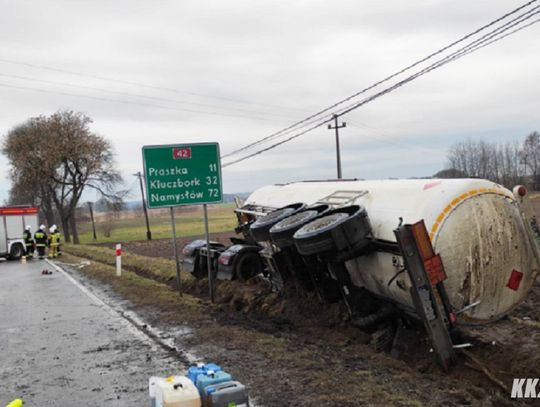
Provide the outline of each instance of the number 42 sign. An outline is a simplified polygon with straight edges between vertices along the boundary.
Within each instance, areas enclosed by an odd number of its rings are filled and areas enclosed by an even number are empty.
[[[194,143],[192,144],[145,146],[142,149],[148,209],[222,202],[222,184],[219,143]]]

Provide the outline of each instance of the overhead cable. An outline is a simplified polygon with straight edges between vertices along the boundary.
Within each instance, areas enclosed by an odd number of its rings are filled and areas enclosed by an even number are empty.
[[[425,57],[388,76],[377,82],[331,105],[326,108],[315,113],[282,129],[256,141],[223,155],[222,159],[246,150],[284,134],[294,131],[298,126],[318,117],[364,93],[365,93],[386,82],[427,61],[435,56],[440,54],[460,43],[516,13],[536,2],[538,0],[532,0],[498,18],[451,43],[439,49]]]
[[[331,116],[316,123],[311,122],[312,126],[305,130],[295,134],[256,152],[232,161],[228,162],[223,165],[225,167],[235,164],[277,147],[287,142],[297,138],[326,124],[333,120],[333,115],[342,116],[384,95],[393,91],[411,81],[446,64],[487,46],[523,29],[531,26],[540,20],[536,20],[505,35],[499,35],[540,13],[540,10],[531,14],[527,13],[527,15],[518,17],[516,21],[512,24],[505,24],[505,28],[501,29],[500,27],[483,36],[483,39],[476,40],[465,46],[416,73],[373,95],[366,98],[359,102],[354,103],[334,112]]]

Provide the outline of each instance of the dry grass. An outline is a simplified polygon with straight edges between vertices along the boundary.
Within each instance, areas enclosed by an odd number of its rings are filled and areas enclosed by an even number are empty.
[[[137,271],[148,276],[156,281],[165,282],[170,280],[176,278],[176,268],[174,260],[159,258],[151,258],[124,251],[122,255],[122,264],[124,268]],[[71,245],[67,244],[64,248],[64,251],[73,255],[86,258],[111,266],[116,264],[116,259],[115,250],[106,247],[91,245]],[[181,272],[181,277],[183,281],[191,281],[194,279],[190,273]]]

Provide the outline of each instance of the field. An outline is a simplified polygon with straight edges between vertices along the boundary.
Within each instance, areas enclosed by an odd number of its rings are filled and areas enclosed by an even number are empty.
[[[89,220],[78,224],[81,244],[94,243],[120,243],[146,239],[146,228],[144,216],[142,210],[135,212],[122,212],[116,215],[108,214],[96,214],[96,221],[97,241],[93,240],[91,223]],[[202,207],[192,207],[178,208],[175,211],[177,237],[204,235],[204,222],[203,211]],[[209,205],[209,227],[211,233],[232,231],[238,222],[234,213],[234,204]],[[149,210],[149,217],[150,227],[153,239],[159,239],[170,238],[172,233],[170,215],[169,210]],[[110,230],[110,236],[105,235],[106,230]]]

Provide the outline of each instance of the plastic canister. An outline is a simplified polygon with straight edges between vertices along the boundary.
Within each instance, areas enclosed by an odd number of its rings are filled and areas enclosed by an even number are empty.
[[[156,407],[156,396],[155,398],[156,386],[158,382],[158,381],[162,381],[166,379],[165,378],[153,376],[149,378],[149,389],[150,407]]]
[[[206,407],[249,407],[249,401],[246,386],[237,381],[231,381],[229,382],[224,382],[219,384],[207,386],[205,389],[205,394],[203,398],[203,405]]]
[[[215,372],[211,370],[204,374],[198,374],[196,382],[196,386],[201,396],[204,395],[204,389],[208,386],[230,381],[233,380],[231,375],[223,371]]]
[[[172,376],[161,380],[157,380],[155,386],[155,407],[201,407],[201,401],[199,393],[193,382],[184,376]]]
[[[187,373],[187,377],[195,383],[196,383],[197,377],[200,374],[205,374],[209,371],[213,371],[215,372],[222,371],[222,369],[219,365],[212,363],[203,364],[205,363],[200,363],[195,366],[193,366],[189,368]]]

